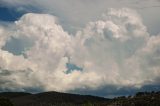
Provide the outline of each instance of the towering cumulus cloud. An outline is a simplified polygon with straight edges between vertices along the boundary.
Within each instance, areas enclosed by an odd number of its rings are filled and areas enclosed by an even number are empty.
[[[160,35],[151,35],[147,32],[147,28],[143,25],[142,20],[138,14],[135,11],[125,8],[119,10],[111,9],[105,14],[103,14],[102,18],[95,22],[88,23],[84,29],[76,33],[76,35],[70,35],[66,32],[63,29],[59,24],[57,18],[51,15],[43,14],[36,14],[28,13],[23,16],[11,26],[15,28],[0,26],[0,31],[0,89],[5,90],[24,90],[34,88],[45,90],[50,90],[65,91],[79,89],[90,89],[95,90],[103,86],[111,85],[119,87],[126,87],[130,86],[138,88],[148,84],[159,83],[156,79],[159,79],[160,71]],[[18,47],[22,48],[19,55],[6,48],[16,41],[16,45],[23,45]]]

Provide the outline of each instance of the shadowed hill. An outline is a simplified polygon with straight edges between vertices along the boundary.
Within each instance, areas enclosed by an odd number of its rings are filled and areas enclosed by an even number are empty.
[[[11,93],[7,92],[9,93],[0,93],[0,97],[7,97],[12,101],[15,106],[75,106],[75,103],[78,106],[78,105],[82,105],[88,103],[93,103],[95,104],[100,103],[104,103],[108,101],[109,99],[104,98],[100,97],[93,96],[87,95],[70,94],[66,93],[52,92],[47,92],[35,94],[23,93]]]
[[[0,100],[2,100],[0,104],[0,106],[160,106],[160,92],[139,92],[133,96],[131,96],[125,97],[125,96],[113,98],[114,99],[108,99],[100,97],[93,96],[87,95],[82,95],[65,93],[53,92],[47,92],[35,94],[26,93],[22,92],[23,93],[13,92],[6,92],[4,93],[0,93],[0,98],[2,97],[5,98],[9,98],[8,100],[6,99],[0,99]],[[1,105],[2,104],[8,102],[8,104],[10,103],[10,100],[12,104],[10,105]]]
[[[111,104],[106,106],[160,106],[160,92],[139,92],[134,96],[130,96],[126,97],[124,96],[115,98],[112,100],[111,100],[109,104]]]
[[[12,99],[12,98],[21,97],[23,96],[32,95],[31,93],[21,92],[2,92],[1,94],[0,92],[0,97]]]

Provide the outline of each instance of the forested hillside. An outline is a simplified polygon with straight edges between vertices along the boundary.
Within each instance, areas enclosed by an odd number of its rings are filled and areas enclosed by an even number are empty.
[[[7,92],[3,93],[0,93],[0,106],[160,106],[160,92],[139,92],[133,96],[131,96],[125,97],[125,96],[113,98],[114,99],[110,99],[99,97],[87,95],[70,94],[66,93],[52,92],[47,92],[35,94],[26,93],[22,92]]]

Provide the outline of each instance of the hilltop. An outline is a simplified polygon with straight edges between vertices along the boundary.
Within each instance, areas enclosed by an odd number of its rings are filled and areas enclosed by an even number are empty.
[[[0,93],[0,106],[160,106],[160,92],[139,92],[133,96],[131,96],[125,97],[125,96],[113,98],[114,99],[109,99],[101,97],[99,97],[88,95],[83,95],[64,93],[57,92],[51,91],[53,92],[46,92],[35,94],[28,93],[22,92],[6,92]]]

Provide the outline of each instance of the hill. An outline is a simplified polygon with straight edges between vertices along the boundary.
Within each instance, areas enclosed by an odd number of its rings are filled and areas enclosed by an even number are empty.
[[[82,95],[65,93],[55,92],[47,92],[35,94],[33,94],[22,92],[3,92],[5,93],[0,93],[0,106],[160,106],[160,92],[139,92],[133,96],[131,96],[125,97],[125,96],[113,98],[114,99],[109,99],[101,97],[92,96],[88,95]]]
[[[70,94],[68,93],[51,92],[47,92],[35,94],[24,93],[16,92],[6,92],[4,93],[0,93],[0,97],[7,98],[12,102],[14,106],[73,106],[77,105],[75,106],[80,106],[82,105],[91,103],[94,104],[106,103],[109,99],[104,98],[100,97],[93,96],[87,95]]]
[[[125,97],[125,96],[114,98],[114,99],[110,101],[109,105],[106,106],[160,106],[160,92],[138,92],[135,96],[131,96]]]

